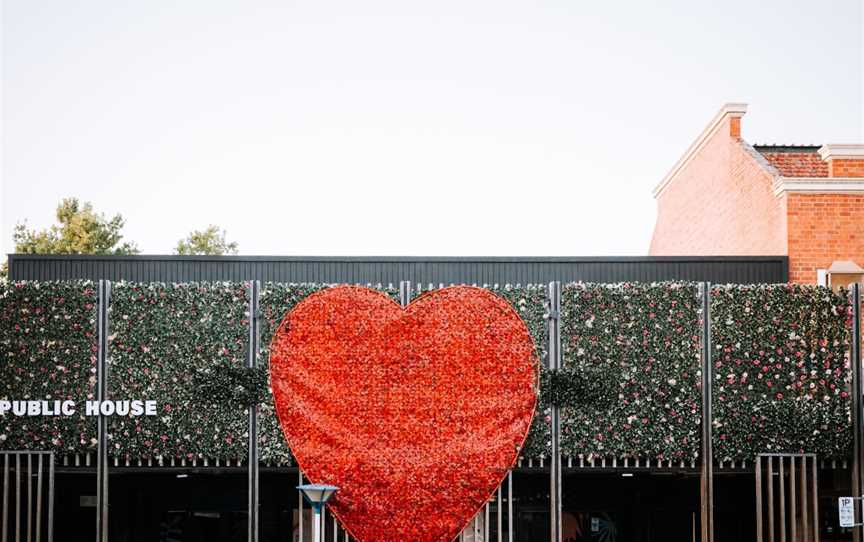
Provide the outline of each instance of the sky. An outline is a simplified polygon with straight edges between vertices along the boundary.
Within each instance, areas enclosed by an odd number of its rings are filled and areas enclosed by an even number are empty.
[[[13,225],[50,226],[59,199],[73,196],[92,203],[98,211],[126,217],[125,236],[147,254],[169,253],[188,232],[216,223],[245,254],[314,255],[470,255],[539,256],[647,254],[657,209],[651,191],[725,102],[748,102],[742,133],[750,143],[864,143],[864,12],[861,0],[594,1],[406,0],[223,1],[5,0],[2,6],[2,64],[0,68],[0,253],[11,252]]]

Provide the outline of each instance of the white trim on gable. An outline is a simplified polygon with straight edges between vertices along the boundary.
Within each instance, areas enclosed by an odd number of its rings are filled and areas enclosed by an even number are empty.
[[[747,103],[727,103],[721,107],[719,111],[699,136],[676,163],[670,171],[653,190],[653,194],[656,199],[659,196],[678,174],[692,159],[699,151],[716,131],[726,117],[739,118],[743,116],[747,110]]]

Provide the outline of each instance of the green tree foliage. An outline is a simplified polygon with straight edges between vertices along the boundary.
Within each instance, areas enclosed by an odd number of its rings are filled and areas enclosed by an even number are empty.
[[[121,231],[126,221],[118,214],[109,219],[94,211],[91,202],[81,202],[76,198],[66,198],[61,201],[56,210],[56,218],[59,223],[41,231],[28,229],[25,224],[20,223],[16,225],[13,235],[16,253],[58,254],[137,254],[138,250],[134,243],[124,242]]]
[[[228,242],[226,238],[226,234],[225,230],[220,230],[216,225],[211,225],[202,231],[193,231],[186,238],[179,241],[175,249],[175,253],[179,255],[235,255],[238,251],[238,244],[235,242]]]

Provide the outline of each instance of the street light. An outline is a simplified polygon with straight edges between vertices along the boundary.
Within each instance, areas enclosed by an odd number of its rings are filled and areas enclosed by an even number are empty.
[[[327,501],[339,488],[335,486],[322,484],[306,484],[297,487],[303,494],[308,503],[312,506],[315,516],[313,534],[313,542],[322,542],[321,531],[321,511],[324,505]]]

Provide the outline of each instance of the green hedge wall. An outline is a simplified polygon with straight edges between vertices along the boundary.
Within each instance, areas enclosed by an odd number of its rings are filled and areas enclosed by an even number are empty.
[[[248,292],[244,283],[195,283],[177,284],[121,282],[113,285],[110,308],[110,332],[109,397],[153,399],[158,401],[159,415],[154,417],[112,417],[109,429],[109,451],[115,456],[125,458],[157,458],[161,457],[238,459],[245,457],[247,448],[247,412],[243,404],[222,403],[201,393],[201,381],[208,373],[232,366],[244,366],[248,339]]]
[[[698,288],[695,283],[621,284],[593,284],[573,283],[562,287],[561,316],[563,365],[590,385],[593,395],[593,400],[562,408],[561,419],[562,432],[561,445],[563,454],[605,457],[647,457],[666,460],[688,460],[698,456],[700,445],[701,394],[700,389],[700,331]]]
[[[713,288],[711,308],[713,353],[713,372],[714,452],[717,459],[753,459],[758,452],[786,453],[811,452],[823,457],[849,456],[852,436],[849,390],[851,378],[848,355],[851,338],[851,307],[847,293],[835,293],[826,288],[795,285],[772,285],[768,286],[726,286]]]
[[[529,457],[549,456],[549,407],[552,396],[562,407],[562,450],[568,455],[686,459],[698,457],[700,426],[700,304],[694,283],[609,284],[565,284],[562,293],[562,342],[565,370],[553,379],[546,370],[545,286],[489,288],[509,301],[525,321],[536,343],[544,387],[537,413],[522,455]],[[244,371],[248,329],[247,285],[238,283],[141,284],[115,283],[110,310],[109,396],[158,400],[161,411],[156,418],[112,418],[109,430],[111,454],[123,458],[171,457],[240,459],[246,456],[246,410],[241,399],[261,393],[259,439],[262,462],[289,466],[291,458],[275,415],[266,375],[269,341],[285,314],[304,298],[326,285],[264,283],[260,300],[262,323],[258,372]],[[712,292],[713,384],[715,454],[718,459],[750,459],[758,452],[814,452],[826,457],[848,456],[851,439],[848,356],[851,314],[848,296],[812,286],[716,286]],[[89,282],[0,284],[0,399],[72,399],[81,404],[94,394],[96,343],[96,286]],[[95,418],[76,417],[5,418],[0,423],[0,449],[51,449],[70,454],[95,450]],[[398,301],[397,288],[378,288]]]
[[[9,415],[0,419],[0,450],[42,450],[51,449],[64,453],[83,453],[95,450],[96,419],[83,416],[83,401],[93,397],[95,387],[97,290],[93,282],[0,282],[0,398],[7,400],[73,400],[80,404],[74,417],[33,417],[17,418]]]

